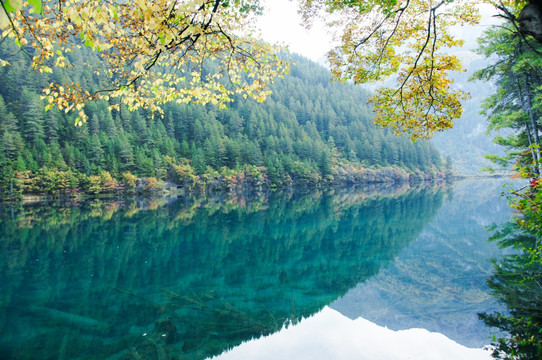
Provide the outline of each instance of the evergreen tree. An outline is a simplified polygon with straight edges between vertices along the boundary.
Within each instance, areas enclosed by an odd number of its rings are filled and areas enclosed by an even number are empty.
[[[8,111],[3,98],[0,94],[0,133],[3,133],[5,130],[5,126],[6,118],[8,114]]]
[[[119,140],[119,145],[120,169],[123,171],[131,171],[134,165],[134,153],[133,148],[126,136],[121,136]]]
[[[17,158],[24,149],[24,142],[18,129],[17,121],[13,113],[8,113],[4,115],[2,128],[4,129],[1,139],[1,148],[4,152],[7,159],[13,160]]]
[[[331,155],[325,151],[322,151],[319,159],[318,166],[323,177],[327,177],[332,175],[333,171],[332,170],[332,166]]]
[[[542,152],[540,115],[541,117],[539,91],[542,81],[539,70],[542,65],[539,54],[542,48],[542,44],[526,45],[522,39],[516,36],[514,29],[503,27],[494,27],[488,30],[485,37],[481,39],[479,52],[497,60],[475,74],[477,78],[486,80],[493,79],[498,87],[498,91],[483,102],[483,110],[489,122],[489,130],[494,131],[504,128],[511,128],[516,131],[507,137],[497,136],[494,142],[507,147],[508,157],[502,157],[494,156],[489,158],[502,165],[507,166],[513,161],[518,161],[527,168],[531,175],[538,177],[542,172]]]
[[[28,143],[33,144],[40,140],[43,140],[44,136],[43,120],[44,118],[44,106],[38,95],[24,88],[21,95],[22,111],[23,128],[24,138]]]
[[[91,138],[90,145],[90,150],[89,154],[88,159],[92,165],[96,168],[102,168],[104,164],[105,160],[105,153],[102,147],[102,144],[98,135],[94,134]]]
[[[58,142],[59,138],[59,122],[58,118],[59,118],[58,110],[54,109],[49,111],[45,117],[45,130],[46,142],[51,143]]]
[[[192,165],[196,174],[201,175],[205,173],[207,165],[205,156],[205,152],[201,148],[197,148],[194,152],[193,158]]]

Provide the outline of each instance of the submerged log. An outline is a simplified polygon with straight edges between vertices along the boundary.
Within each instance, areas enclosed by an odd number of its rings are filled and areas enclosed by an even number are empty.
[[[105,323],[95,319],[89,317],[71,313],[51,308],[38,306],[27,309],[27,311],[32,313],[51,318],[78,328],[95,329],[107,329],[109,326]]]

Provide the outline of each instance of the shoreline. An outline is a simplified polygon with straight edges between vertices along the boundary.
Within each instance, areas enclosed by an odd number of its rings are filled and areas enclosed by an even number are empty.
[[[265,194],[278,191],[305,192],[314,190],[341,189],[348,187],[363,188],[380,188],[399,187],[403,185],[415,187],[422,183],[433,183],[478,180],[485,180],[512,178],[513,175],[500,174],[496,175],[487,175],[483,174],[477,175],[455,174],[445,177],[420,178],[416,177],[388,179],[374,179],[367,181],[353,181],[346,179],[317,184],[291,183],[284,186],[270,186],[256,187],[247,185],[237,186],[233,188],[209,189],[187,189],[177,184],[170,182],[164,182],[165,187],[157,191],[147,191],[143,190],[128,192],[121,189],[111,192],[94,194],[86,192],[78,192],[74,194],[68,194],[62,193],[54,195],[38,194],[24,194],[18,199],[0,201],[0,204],[20,203],[26,205],[51,201],[78,201],[100,199],[114,199],[129,196],[148,198],[165,197],[175,197],[241,195],[260,194]]]
[[[35,174],[28,172],[18,173],[16,178],[12,179],[11,193],[0,199],[0,203],[21,203],[28,204],[52,200],[74,200],[90,198],[113,198],[129,195],[152,197],[157,196],[196,195],[260,192],[264,193],[279,190],[305,190],[322,189],[330,187],[361,186],[370,186],[374,184],[414,184],[429,181],[448,181],[454,177],[438,169],[432,169],[428,171],[412,170],[394,167],[368,168],[355,164],[343,164],[334,167],[332,174],[322,177],[318,172],[287,174],[281,178],[272,180],[272,176],[265,167],[248,166],[237,170],[223,168],[220,172],[214,171],[198,175],[190,168],[179,166],[171,166],[164,180],[159,180],[153,177],[137,177],[129,173],[121,174],[116,178],[104,170],[98,175],[89,176],[69,171],[62,172],[46,170]]]

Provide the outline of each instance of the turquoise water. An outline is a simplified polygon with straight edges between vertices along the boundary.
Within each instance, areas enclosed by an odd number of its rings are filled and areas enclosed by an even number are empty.
[[[495,243],[487,241],[489,233],[487,226],[505,223],[512,214],[505,199],[498,196],[503,190],[501,181],[486,180],[458,182],[454,186],[450,196],[446,198],[435,215],[415,240],[402,250],[395,259],[377,274],[349,291],[346,295],[330,305],[352,319],[361,317],[393,330],[420,328],[443,334],[462,345],[474,348],[481,348],[489,343],[490,331],[478,318],[478,313],[501,308],[488,289],[486,280],[494,273],[491,258],[497,258],[504,252]]]
[[[285,326],[292,326],[329,305],[352,317],[364,315],[356,296],[360,286],[378,286],[371,282],[383,276],[403,284],[389,294],[377,293],[380,298],[432,292],[430,286],[415,276],[406,277],[393,267],[436,226],[440,217],[456,221],[437,230],[447,233],[452,229],[465,229],[446,236],[445,243],[471,229],[473,220],[459,214],[469,214],[468,206],[483,215],[477,226],[508,214],[506,207],[498,208],[498,183],[489,182],[477,187],[451,187],[436,185],[415,188],[353,189],[214,198],[196,199],[126,199],[38,204],[2,209],[0,225],[0,332],[0,359],[206,359],[251,339],[277,332]],[[444,252],[438,267],[444,275],[474,267],[486,269],[492,249],[462,264],[449,260],[453,256]],[[466,287],[487,300],[481,307],[494,305],[487,297],[483,277],[464,273],[454,277],[456,291]],[[409,297],[414,303],[426,301],[425,297]],[[484,234],[477,231],[476,240],[485,243]],[[460,295],[453,313],[461,313]],[[434,257],[442,250],[422,255]],[[426,288],[415,288],[418,281]],[[374,296],[374,304],[383,303]],[[452,246],[452,253],[462,250]],[[442,282],[438,277],[428,282]],[[468,281],[456,280],[466,276]]]

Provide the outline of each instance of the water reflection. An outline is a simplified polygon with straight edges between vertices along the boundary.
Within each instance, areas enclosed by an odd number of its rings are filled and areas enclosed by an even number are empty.
[[[491,332],[478,317],[478,313],[500,309],[497,299],[491,296],[487,281],[493,271],[491,258],[500,256],[502,250],[494,243],[488,241],[490,234],[485,227],[494,223],[504,223],[511,217],[511,211],[505,198],[500,197],[505,181],[499,180],[462,181],[453,185],[453,196],[446,199],[436,215],[416,240],[400,252],[396,260],[387,266],[377,275],[353,289],[330,306],[351,318],[363,317],[379,325],[395,330],[421,328],[440,333],[465,346],[481,348],[490,342]]]
[[[482,348],[474,349],[459,345],[443,335],[438,333],[432,333],[424,329],[412,329],[400,331],[394,331],[388,328],[379,326],[363,318],[349,319],[337,311],[326,306],[321,312],[303,321],[298,325],[284,329],[270,336],[247,342],[210,360],[243,360],[248,359],[269,360],[284,359],[307,360],[321,359],[392,360],[405,360],[409,359],[422,360],[490,360],[490,353]]]
[[[5,209],[0,224],[0,302],[2,309],[0,316],[0,352],[4,358],[79,359],[107,358],[122,359],[202,359],[222,352],[254,337],[272,333],[315,313],[359,283],[373,276],[419,235],[441,205],[445,192],[440,186],[381,193],[356,190],[261,196],[250,200],[243,197],[205,200],[101,201]]]
[[[434,218],[429,222],[417,239],[400,250],[396,258],[381,268],[378,274],[359,284],[322,311],[297,325],[261,339],[249,341],[217,357],[221,360],[260,359],[316,359],[457,360],[490,360],[491,353],[482,348],[489,343],[492,330],[478,320],[478,311],[493,311],[503,308],[491,295],[486,282],[493,269],[490,258],[501,255],[502,251],[496,244],[486,241],[490,234],[485,227],[495,222],[505,222],[511,216],[507,200],[500,197],[503,181],[485,180],[455,183],[453,196],[448,196]],[[500,313],[485,316],[484,320],[489,324],[508,330],[528,344],[514,341],[500,342],[499,350],[512,344],[532,352],[524,358],[535,359],[539,340],[540,318],[539,307],[533,312],[533,304],[541,297],[533,295],[540,294],[539,267],[517,267],[517,256],[504,258],[490,284],[500,299],[504,300],[514,316],[504,316]]]
[[[499,245],[506,248],[513,249],[510,254],[494,262],[494,272],[489,281],[489,285],[494,295],[507,306],[505,311],[487,312],[480,314],[481,319],[488,325],[501,330],[503,334],[492,341],[494,347],[493,356],[499,359],[542,359],[542,264],[540,250],[540,238],[533,229],[521,228],[514,222],[501,227],[493,235],[493,240],[498,241]]]

